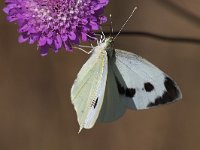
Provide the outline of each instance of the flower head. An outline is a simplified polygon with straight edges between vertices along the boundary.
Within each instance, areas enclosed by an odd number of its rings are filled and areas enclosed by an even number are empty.
[[[60,48],[64,47],[68,51],[72,51],[72,44],[78,44],[82,41],[88,41],[88,35],[93,36],[94,30],[98,30],[101,24],[106,22],[107,18],[102,15],[104,7],[107,5],[109,0],[4,0],[7,5],[4,9],[4,12],[8,14],[7,20],[10,22],[16,21],[19,26],[20,35],[18,40],[21,44],[21,42],[29,41],[30,45],[36,42],[40,50],[41,55],[46,55],[51,47],[54,52],[58,52]]]

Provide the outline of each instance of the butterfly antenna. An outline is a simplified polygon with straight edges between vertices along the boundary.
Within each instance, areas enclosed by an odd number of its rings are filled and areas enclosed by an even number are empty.
[[[137,8],[138,7],[135,7],[132,12],[131,14],[122,26],[118,33],[117,34],[113,39],[113,42],[115,40],[124,28],[127,23],[133,15]]]
[[[106,36],[105,35],[101,26],[100,28],[103,38],[101,39],[103,43],[103,41],[104,41]]]
[[[112,37],[114,31],[113,28],[112,18],[112,14],[110,14],[110,36]]]

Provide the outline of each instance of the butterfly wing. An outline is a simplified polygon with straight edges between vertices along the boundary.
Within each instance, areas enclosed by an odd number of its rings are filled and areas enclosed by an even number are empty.
[[[124,104],[120,98],[120,96],[118,92],[117,85],[114,74],[112,67],[112,61],[110,58],[108,61],[108,75],[107,80],[105,93],[103,103],[98,119],[99,122],[110,122],[116,120],[121,117],[124,113],[126,109],[125,105]]]
[[[146,60],[132,53],[116,49],[114,54],[112,58],[113,62],[113,68],[118,89],[121,98],[126,106],[133,109],[146,109],[151,107],[160,105],[175,101],[181,98],[182,96],[178,86],[171,78],[155,66]]]
[[[96,121],[100,111],[103,101],[105,88],[107,77],[107,55],[106,51],[99,52],[98,47],[96,48],[95,48],[94,52],[88,60],[83,66],[77,76],[77,78],[74,83],[71,90],[71,99],[77,114],[78,122],[80,126],[80,128],[79,133],[83,127],[87,129],[92,128]]]

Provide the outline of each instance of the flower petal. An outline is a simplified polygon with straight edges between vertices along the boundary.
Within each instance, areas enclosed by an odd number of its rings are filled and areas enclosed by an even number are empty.
[[[40,38],[38,42],[38,45],[41,46],[42,46],[46,45],[47,39],[47,38],[43,36],[41,37]]]
[[[66,51],[71,52],[72,52],[72,47],[70,43],[68,42],[64,42],[64,47]]]
[[[48,49],[50,48],[46,45],[41,47],[40,48],[40,55],[42,56],[46,56],[48,53]]]
[[[21,43],[22,43],[28,40],[29,38],[29,37],[22,35],[21,34],[18,38],[18,42]]]
[[[81,33],[82,37],[82,41],[86,42],[88,39],[87,34],[84,32]]]
[[[71,40],[75,40],[76,38],[76,34],[73,32],[69,32],[69,39]]]
[[[62,40],[60,36],[61,35],[57,35],[55,41],[54,39],[55,47],[56,51],[57,50],[61,48],[62,46]]]
[[[99,28],[99,26],[96,22],[92,21],[91,20],[90,25],[93,31],[94,30],[98,30]]]

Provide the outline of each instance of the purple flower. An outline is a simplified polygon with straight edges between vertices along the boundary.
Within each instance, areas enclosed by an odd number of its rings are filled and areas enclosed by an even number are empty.
[[[21,42],[29,41],[30,45],[36,42],[40,50],[41,55],[43,56],[47,55],[49,49],[52,48],[54,52],[58,52],[60,48],[64,47],[68,51],[72,51],[72,45],[81,43],[79,41],[88,41],[88,36],[86,35],[94,36],[94,30],[98,30],[101,24],[106,22],[107,18],[102,15],[104,7],[107,5],[109,0],[4,0],[7,5],[3,10],[8,14],[7,18],[9,22],[15,22],[19,25],[19,29],[20,35],[18,40],[21,44]]]

